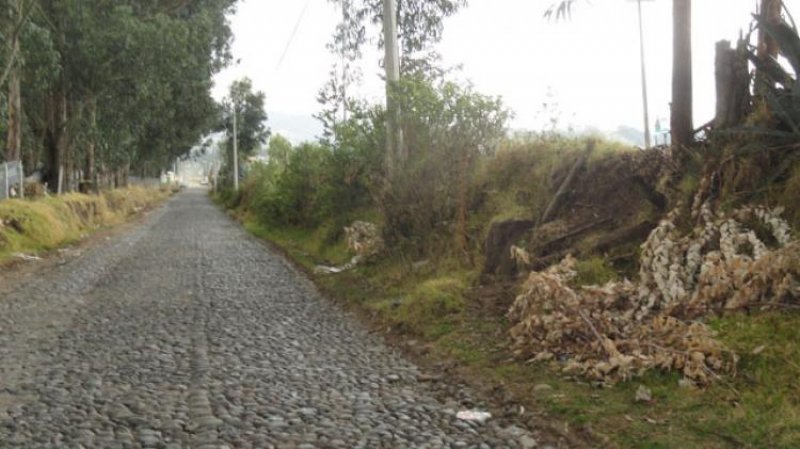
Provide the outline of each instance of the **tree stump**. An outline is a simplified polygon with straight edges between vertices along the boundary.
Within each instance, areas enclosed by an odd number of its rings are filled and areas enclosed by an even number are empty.
[[[716,92],[717,96],[716,109],[716,116],[714,122],[715,128],[720,129],[731,128],[742,123],[747,114],[750,102],[750,79],[746,49],[743,41],[739,42],[736,48],[732,48],[730,41],[724,40],[716,43]]]
[[[510,251],[511,245],[516,243],[519,239],[529,232],[535,227],[536,223],[530,220],[511,220],[493,224],[490,229],[486,240],[485,247],[486,260],[484,267],[484,274],[494,275],[509,276],[516,274],[516,265],[510,255]]]

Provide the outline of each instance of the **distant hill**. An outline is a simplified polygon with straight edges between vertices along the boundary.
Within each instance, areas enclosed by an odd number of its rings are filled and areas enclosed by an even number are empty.
[[[594,127],[585,127],[568,130],[558,130],[557,132],[564,136],[576,137],[590,135],[596,135],[603,136],[611,140],[619,141],[625,144],[633,146],[644,147],[645,144],[644,133],[638,129],[627,125],[619,125],[616,130],[604,130]],[[511,131],[511,135],[522,136],[532,134],[536,135],[537,131],[521,129],[515,129]]]
[[[645,146],[644,132],[636,128],[624,125],[619,125],[615,131],[605,133],[611,137],[616,138],[632,145],[643,147]]]
[[[273,134],[280,134],[285,137],[294,144],[297,144],[306,141],[316,140],[322,134],[323,130],[321,123],[310,115],[298,114],[289,114],[278,112],[269,112],[268,124],[271,129]]]

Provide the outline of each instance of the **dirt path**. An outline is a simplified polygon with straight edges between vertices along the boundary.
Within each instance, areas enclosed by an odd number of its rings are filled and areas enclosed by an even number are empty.
[[[474,401],[464,388],[452,400],[438,401],[427,383],[419,382],[419,369],[390,350],[334,306],[318,296],[312,285],[280,257],[269,252],[209,202],[203,191],[192,191],[180,194],[133,229],[92,248],[85,253],[26,281],[22,287],[0,293],[0,447],[195,448],[504,448],[540,448],[525,430],[457,420],[454,412]]]

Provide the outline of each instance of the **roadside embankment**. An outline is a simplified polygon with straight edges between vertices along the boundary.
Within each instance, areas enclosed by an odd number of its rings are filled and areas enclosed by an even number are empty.
[[[96,195],[72,193],[55,197],[47,197],[30,200],[12,200],[0,201],[0,264],[17,254],[33,254],[55,249],[81,239],[101,228],[120,224],[140,212],[158,205],[172,194],[172,190],[168,188],[130,187],[103,192]]]

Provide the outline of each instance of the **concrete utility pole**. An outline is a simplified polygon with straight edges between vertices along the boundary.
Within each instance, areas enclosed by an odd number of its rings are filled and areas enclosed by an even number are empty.
[[[348,70],[346,51],[344,44],[341,50],[342,78],[341,100],[342,106],[342,114],[343,122],[347,122],[348,113],[347,106]],[[347,16],[349,5],[349,1],[342,1],[342,19],[344,24]]]
[[[235,101],[233,103],[233,154],[234,190],[238,191],[239,187],[239,180],[238,157],[237,127],[237,105]]]
[[[385,53],[384,62],[386,77],[387,137],[387,169],[390,179],[396,175],[398,169],[405,160],[405,152],[403,146],[403,135],[399,124],[400,112],[399,106],[394,98],[396,87],[400,79],[400,63],[397,36],[397,5],[396,0],[383,0],[383,20]]]
[[[639,31],[640,47],[641,78],[642,82],[642,88],[644,120],[645,148],[649,149],[651,146],[651,136],[649,122],[649,113],[647,89],[647,82],[645,60],[644,31],[643,33],[642,4],[642,0],[634,0],[637,2],[638,10]],[[651,0],[643,0],[646,1],[653,1]]]

